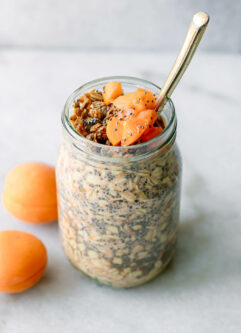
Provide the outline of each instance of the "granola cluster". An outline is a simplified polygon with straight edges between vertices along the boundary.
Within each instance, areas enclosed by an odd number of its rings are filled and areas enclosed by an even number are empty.
[[[83,136],[92,141],[108,145],[111,145],[107,137],[106,130],[107,121],[112,117],[117,110],[112,104],[108,106],[104,103],[103,93],[97,90],[93,89],[92,90],[80,97],[76,100],[73,106],[73,114],[70,118],[72,124],[75,129]]]

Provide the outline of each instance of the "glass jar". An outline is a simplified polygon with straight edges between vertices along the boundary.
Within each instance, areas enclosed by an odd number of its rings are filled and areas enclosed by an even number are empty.
[[[157,137],[148,142],[126,147],[117,147],[104,145],[87,140],[76,132],[69,120],[72,110],[73,102],[81,95],[94,88],[102,90],[106,83],[113,80],[121,82],[124,92],[134,91],[139,87],[149,90],[158,95],[160,91],[159,87],[145,80],[127,77],[108,77],[87,83],[75,91],[68,99],[62,114],[63,134],[56,167],[57,179],[59,219],[63,249],[68,259],[77,269],[102,283],[111,285],[115,287],[133,287],[144,283],[154,278],[166,267],[173,257],[177,238],[179,215],[181,171],[181,163],[180,154],[175,142],[177,121],[173,104],[170,99],[162,112],[166,125],[165,130]]]

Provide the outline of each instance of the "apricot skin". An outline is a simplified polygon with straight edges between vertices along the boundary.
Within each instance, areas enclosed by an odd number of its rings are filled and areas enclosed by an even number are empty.
[[[35,285],[41,278],[45,270],[47,263],[47,252],[44,245],[37,237],[25,232],[14,230],[8,230],[4,231],[0,231],[0,291],[7,293],[19,293]]]
[[[29,162],[20,164],[10,171],[6,178],[5,185],[2,196],[3,204],[7,211],[12,215],[22,221],[30,223],[45,223],[53,221],[57,219],[57,199],[56,190],[55,169],[52,167],[46,164],[38,162]]]

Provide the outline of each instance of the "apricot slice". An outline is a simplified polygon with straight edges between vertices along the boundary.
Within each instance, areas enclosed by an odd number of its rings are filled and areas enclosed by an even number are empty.
[[[157,118],[157,113],[153,110],[144,110],[139,113],[134,117],[125,121],[123,127],[123,131],[122,135],[121,144],[123,146],[127,146],[132,144],[136,142],[149,127],[150,126],[154,123]]]
[[[141,136],[141,140],[142,142],[146,142],[151,140],[155,137],[159,135],[163,130],[162,127],[151,127],[148,131]]]
[[[47,252],[44,245],[37,237],[25,232],[14,230],[0,231],[0,291],[8,293],[19,293],[31,287],[39,281],[45,270],[47,263]]]
[[[137,91],[135,92],[128,93],[119,97],[115,99],[113,103],[116,108],[125,110],[128,109],[133,109],[137,111],[138,112],[142,111],[146,109],[154,109],[155,105],[155,97],[153,93],[147,90],[141,88],[137,88]]]
[[[106,130],[107,136],[112,145],[115,146],[119,145],[121,141],[123,129],[123,120],[118,119],[113,117],[108,121]]]
[[[117,108],[121,110],[133,109],[138,112],[139,112],[146,109],[145,103],[142,101],[141,96],[144,94],[140,93],[142,94],[135,92],[131,92],[119,97],[114,100],[113,105]]]
[[[103,92],[104,100],[105,104],[108,105],[115,99],[121,95],[123,94],[123,90],[120,82],[114,81],[109,81],[104,88],[104,94]]]
[[[154,109],[156,100],[155,96],[152,92],[142,88],[137,88],[136,92],[140,94],[140,97],[145,105],[146,109]]]
[[[17,166],[7,175],[2,197],[4,206],[9,213],[20,220],[31,223],[46,223],[57,219],[57,203],[56,190],[55,169],[52,167],[46,164],[38,162],[30,162],[28,163],[24,163]]]
[[[107,136],[109,140],[112,144],[114,146],[116,146],[120,144],[122,136],[124,122],[125,120],[133,118],[136,114],[136,112],[132,109],[126,109],[128,110],[123,110],[118,112],[108,121],[106,130]]]

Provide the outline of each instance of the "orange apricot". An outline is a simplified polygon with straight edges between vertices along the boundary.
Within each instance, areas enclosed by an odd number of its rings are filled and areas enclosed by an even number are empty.
[[[116,108],[124,110],[129,109],[133,109],[137,112],[144,111],[142,110],[149,109],[154,109],[155,105],[155,97],[153,93],[147,90],[141,88],[137,88],[137,91],[135,92],[128,93],[119,97],[115,99],[113,103]]]
[[[121,95],[123,94],[123,90],[120,82],[114,81],[109,81],[104,88],[104,93],[103,95],[105,104],[108,105],[115,99]]]
[[[157,117],[156,111],[149,109],[150,110],[145,110],[140,112],[134,117],[125,121],[123,125],[123,127],[121,143],[122,146],[127,146],[131,145],[137,141],[142,136],[145,131],[149,129],[149,126],[152,126],[155,121],[156,121]]]
[[[0,231],[0,291],[8,293],[19,293],[31,287],[39,281],[45,270],[47,263],[47,252],[44,245],[37,237],[25,232],[14,230]]]
[[[106,129],[106,133],[109,140],[113,146],[117,146],[120,144],[122,136],[123,126],[123,121],[119,119],[115,118],[113,118],[108,121]]]
[[[140,94],[140,98],[141,98],[146,107],[146,109],[154,109],[156,100],[155,96],[152,92],[142,88],[137,88],[136,92]]]
[[[146,107],[144,103],[140,97],[141,94],[136,92],[129,92],[131,93],[127,93],[124,95],[120,96],[114,100],[113,105],[117,108],[121,110],[133,109],[138,112],[142,111],[142,110],[146,109]]]
[[[106,130],[107,136],[112,145],[115,146],[119,145],[121,141],[122,137],[123,127],[125,120],[133,118],[136,114],[136,112],[132,109],[126,109],[128,110],[124,110],[117,112],[115,116],[108,120]]]
[[[56,188],[55,169],[52,167],[46,164],[38,162],[27,162],[29,163],[24,163],[17,166],[7,175],[2,197],[4,206],[9,213],[20,220],[30,223],[44,223],[53,221],[57,219],[57,203]]]
[[[149,130],[144,133],[143,134],[141,137],[141,142],[146,142],[151,140],[155,137],[159,135],[163,130],[162,127],[151,127]]]

